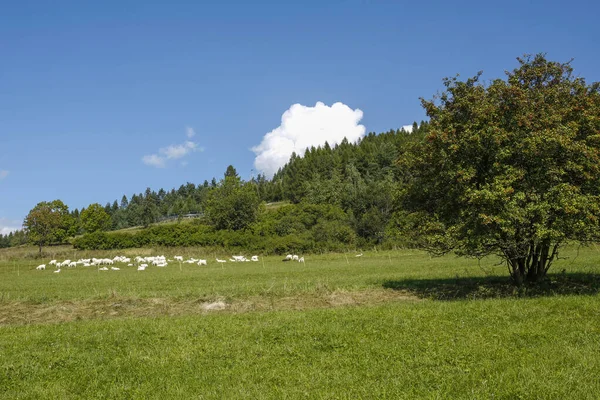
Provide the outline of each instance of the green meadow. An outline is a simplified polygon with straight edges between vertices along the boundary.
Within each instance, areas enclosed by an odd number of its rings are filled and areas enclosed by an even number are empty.
[[[413,250],[355,252],[305,256],[306,263],[282,262],[280,257],[261,257],[259,262],[217,264],[215,259],[230,255],[206,253],[200,248],[168,249],[134,249],[117,252],[76,252],[66,247],[48,249],[48,257],[36,260],[33,249],[11,249],[0,252],[0,398],[155,399],[227,398],[236,399],[328,398],[453,399],[597,399],[600,386],[600,248],[565,248],[545,283],[532,287],[515,288],[509,282],[506,267],[491,257],[479,261],[454,257],[431,258],[424,252]],[[121,271],[100,271],[95,267],[64,268],[57,274],[51,266],[40,272],[34,267],[51,259],[161,255],[207,258],[208,266],[171,262],[165,268],[149,267],[145,272],[120,264]]]

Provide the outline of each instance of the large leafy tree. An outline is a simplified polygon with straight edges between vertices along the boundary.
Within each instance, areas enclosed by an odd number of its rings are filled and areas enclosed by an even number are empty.
[[[234,168],[229,166],[223,179],[218,186],[210,191],[207,196],[204,208],[206,217],[211,224],[217,229],[240,230],[245,228],[257,220],[259,214],[261,202],[257,193],[256,186],[251,183],[246,183],[242,182]]]
[[[103,231],[109,229],[111,225],[111,216],[106,212],[104,207],[97,203],[95,203],[90,205],[87,209],[83,210],[80,215],[81,224],[85,231],[89,233],[99,231]]]
[[[28,236],[29,241],[35,244],[39,247],[39,251],[41,254],[43,246],[51,243],[62,242],[66,237],[69,229],[73,222],[73,220],[69,213],[68,208],[61,200],[55,200],[50,202],[40,202],[29,212],[25,219],[23,224]]]
[[[583,78],[574,76],[571,64],[548,61],[544,55],[518,57],[519,67],[507,74],[507,80],[498,79],[486,84],[480,82],[481,73],[463,82],[454,77],[445,79],[445,91],[431,101],[421,100],[430,120],[430,132],[423,143],[399,161],[412,178],[405,194],[405,206],[411,213],[406,220],[418,227],[422,244],[435,253],[444,253],[453,250],[462,255],[478,257],[496,253],[505,260],[514,282],[518,284],[543,278],[557,257],[560,247],[569,240],[586,244],[600,237],[600,83],[587,84]]]

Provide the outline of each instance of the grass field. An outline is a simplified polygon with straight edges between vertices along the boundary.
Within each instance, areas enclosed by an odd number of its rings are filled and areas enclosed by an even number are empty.
[[[34,269],[42,261],[32,258],[29,249],[0,251],[0,398],[117,398],[275,398],[406,398],[597,399],[600,388],[600,250],[568,248],[545,285],[517,290],[507,282],[506,268],[491,258],[479,261],[447,257],[432,259],[420,251],[365,252],[363,257],[354,257],[354,253],[306,256],[306,264],[284,263],[277,257],[266,258],[257,263],[216,264],[213,254],[203,254],[201,249],[143,249],[118,252],[129,256],[156,254],[193,256],[209,259],[209,266],[170,263],[166,268],[150,268],[142,273],[123,265],[120,271],[100,271],[90,267],[65,268],[58,274]],[[113,252],[76,253],[66,248],[50,249],[58,259],[117,255]]]

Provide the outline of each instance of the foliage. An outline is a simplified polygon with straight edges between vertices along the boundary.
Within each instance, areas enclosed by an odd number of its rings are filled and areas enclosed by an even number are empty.
[[[235,231],[244,229],[257,220],[259,214],[261,202],[254,187],[251,183],[243,183],[232,166],[229,166],[224,178],[218,186],[209,192],[204,207],[207,219],[217,230],[231,230]]]
[[[68,230],[73,223],[73,221],[68,211],[68,207],[60,200],[56,200],[49,202],[40,202],[29,212],[24,221],[23,225],[27,232],[27,236],[30,242],[36,244],[39,248],[40,254],[43,246],[52,243],[61,243],[66,239]]]
[[[404,208],[414,213],[405,220],[405,231],[420,231],[421,245],[438,254],[453,250],[462,255],[480,257],[493,253],[499,255],[507,262],[511,276],[517,284],[542,278],[556,259],[560,246],[570,239],[586,244],[600,237],[600,84],[587,85],[583,78],[573,76],[570,64],[547,61],[543,55],[518,59],[520,66],[507,74],[507,81],[498,79],[485,86],[479,82],[481,73],[463,82],[455,78],[445,79],[446,91],[432,101],[421,100],[430,120],[430,131],[424,142],[405,154],[398,164],[413,175],[404,193]]]
[[[260,219],[243,230],[219,230],[198,221],[194,223],[183,223],[159,224],[133,232],[98,232],[83,235],[73,240],[73,246],[78,249],[98,250],[120,249],[150,246],[165,246],[169,247],[186,246],[200,246],[235,251],[259,251],[265,254],[278,254],[344,250],[356,245],[356,235],[351,227],[350,217],[338,207],[331,205],[300,204],[283,206],[274,211],[261,214]]]
[[[414,123],[410,133],[403,130],[392,130],[378,134],[370,133],[357,143],[350,143],[346,140],[332,146],[326,144],[321,147],[308,149],[302,157],[294,153],[288,163],[271,180],[260,174],[246,182],[242,181],[234,167],[230,165],[225,172],[225,178],[220,182],[213,178],[198,185],[188,182],[177,189],[166,190],[161,188],[157,191],[147,188],[144,193],[133,194],[130,199],[124,195],[118,200],[106,203],[103,209],[110,217],[110,226],[106,229],[115,230],[139,226],[148,227],[154,223],[166,220],[182,220],[186,217],[202,218],[207,204],[213,206],[211,223],[224,229],[245,229],[260,216],[254,207],[255,193],[259,200],[267,202],[292,201],[296,203],[331,204],[339,207],[348,214],[352,230],[359,243],[385,245],[393,235],[386,234],[386,229],[393,213],[398,207],[394,194],[400,189],[406,179],[403,171],[395,162],[398,157],[409,149],[412,143],[421,141],[428,130],[428,123],[423,121],[419,124]],[[67,236],[76,236],[86,231],[82,224],[81,216],[87,208],[73,210],[70,214],[73,221],[67,232]],[[24,233],[0,235],[0,247],[15,246],[24,243]],[[224,187],[235,187],[237,193],[228,199],[238,200],[219,205],[220,196],[228,197]],[[235,186],[223,184],[235,182]]]
[[[98,231],[102,231],[106,230],[110,227],[111,221],[111,217],[100,204],[94,203],[80,213],[80,218],[81,224],[83,228],[86,232],[91,233]]]
[[[24,229],[20,229],[13,232],[8,232],[10,233],[4,235],[0,234],[0,248],[16,247],[28,243],[28,239],[26,233]]]

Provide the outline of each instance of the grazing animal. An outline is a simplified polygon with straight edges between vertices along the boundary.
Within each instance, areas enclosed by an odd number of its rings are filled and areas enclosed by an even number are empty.
[[[78,262],[70,262],[68,265],[68,267],[73,268],[71,267],[76,267],[77,263]]]
[[[223,260],[216,258],[216,261],[219,263],[226,263],[226,260]]]
[[[61,272],[60,268],[54,271],[52,272],[56,273],[60,273]]]
[[[292,260],[293,256],[294,255],[289,254],[287,255],[285,256],[287,257],[285,257],[287,261]]]
[[[304,257],[300,257],[298,260],[299,262],[304,263],[305,262]]]
[[[207,265],[207,260],[203,259],[199,259],[197,265],[201,266],[199,265]]]
[[[45,264],[42,264],[38,266],[37,265],[36,270],[45,270],[46,266]]]
[[[363,253],[362,253],[355,255],[355,257],[362,257],[363,255]]]
[[[118,271],[121,269],[117,267],[111,267],[111,270]]]
[[[138,266],[137,270],[140,271],[144,271],[146,269],[147,265],[148,264],[142,264]]]
[[[183,257],[181,256],[174,256],[174,259],[181,262],[182,260],[183,262]]]
[[[299,260],[299,256],[297,255],[293,255],[292,258],[292,260],[297,261]]]
[[[49,263],[49,265],[56,265],[57,261],[58,260],[51,260]]]
[[[251,262],[252,261],[256,262],[259,261],[258,256],[254,255],[256,256],[252,256],[251,258]]]

